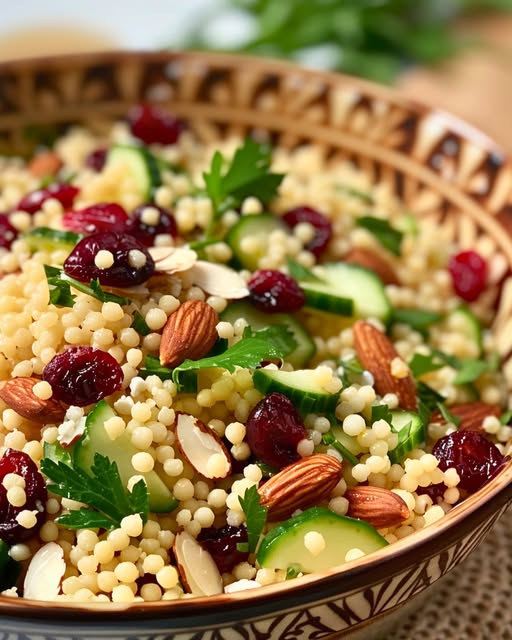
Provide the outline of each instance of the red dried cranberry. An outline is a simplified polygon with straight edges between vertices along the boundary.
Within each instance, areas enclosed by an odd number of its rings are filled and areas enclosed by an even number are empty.
[[[254,273],[248,283],[250,302],[260,310],[267,313],[288,312],[298,311],[305,304],[305,296],[303,291],[293,277],[276,270],[259,270]]]
[[[30,538],[38,531],[45,521],[45,504],[47,500],[47,491],[45,481],[33,460],[24,452],[8,448],[0,459],[0,539],[9,544],[13,544]],[[13,506],[7,499],[7,492],[2,482],[6,475],[14,472],[25,480],[26,503],[20,507]],[[36,525],[28,529],[19,524],[16,518],[23,510],[36,511]]]
[[[448,268],[451,275],[454,289],[457,295],[465,301],[470,302],[476,300],[485,288],[487,279],[487,263],[475,250],[468,250],[457,253],[451,257],[448,264]]]
[[[437,441],[432,450],[433,455],[439,460],[439,468],[444,471],[450,468],[455,468],[460,478],[458,487],[471,493],[475,492],[492,478],[504,464],[505,459],[497,447],[480,432],[465,430],[456,431],[441,438]]]
[[[132,134],[141,140],[146,144],[158,143],[163,144],[174,144],[178,139],[183,128],[182,123],[167,112],[156,106],[145,104],[141,104],[133,106],[128,113],[127,118],[130,128]]]
[[[202,529],[197,538],[203,548],[207,550],[212,556],[220,572],[223,573],[231,572],[236,564],[247,560],[248,556],[248,552],[239,551],[236,546],[241,543],[247,543],[248,538],[246,527],[242,526],[237,527],[229,525],[219,528],[213,527]]]
[[[297,444],[308,435],[307,434],[302,418],[293,404],[287,397],[277,392],[273,392],[261,400],[250,413],[246,425],[246,435],[247,441],[254,455],[263,462],[277,468],[282,468],[301,458],[297,452]]]
[[[145,246],[153,246],[155,235],[166,234],[171,235],[174,239],[177,235],[177,225],[174,218],[171,213],[164,209],[153,204],[144,204],[135,209],[127,225],[127,232],[131,233],[137,237]],[[148,213],[145,213],[148,208],[156,210],[158,215],[155,224],[147,221]]]
[[[14,226],[10,223],[7,215],[0,213],[0,248],[9,249],[12,243],[16,238],[18,234],[18,232]]]
[[[292,229],[299,223],[309,223],[315,229],[315,234],[311,241],[306,245],[306,249],[313,253],[318,259],[325,250],[332,235],[332,225],[328,218],[323,214],[308,206],[301,206],[290,210],[284,214],[283,219]]]
[[[109,231],[121,232],[125,231],[129,219],[127,214],[123,207],[116,203],[100,203],[81,209],[68,211],[63,215],[62,222],[65,228],[77,232],[90,234]]]
[[[51,385],[54,398],[70,405],[83,406],[94,403],[118,390],[121,386],[124,377],[122,369],[115,359],[107,352],[88,346],[73,346],[53,357],[43,370],[43,379]]]
[[[95,150],[88,154],[85,160],[85,166],[99,173],[103,168],[106,162],[107,150],[102,148]]]
[[[53,198],[59,201],[65,210],[71,207],[76,196],[79,192],[79,188],[67,183],[53,183],[46,187],[32,192],[23,197],[18,204],[17,208],[28,213],[33,214],[40,210],[44,202],[49,199]]]
[[[91,235],[84,238],[75,246],[64,263],[64,271],[70,276],[80,281],[87,282],[93,279],[98,279],[101,284],[116,287],[128,287],[140,284],[148,279],[154,273],[155,267],[154,262],[144,245],[131,235],[114,232],[104,232]],[[113,256],[112,266],[105,268],[99,268],[95,263],[96,256],[100,250],[110,251]]]

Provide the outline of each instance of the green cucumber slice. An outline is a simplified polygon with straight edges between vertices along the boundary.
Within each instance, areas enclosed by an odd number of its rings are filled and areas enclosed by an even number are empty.
[[[377,318],[387,323],[391,315],[391,305],[382,282],[374,272],[358,265],[340,262],[323,264],[318,272],[319,280],[306,280],[298,282],[306,294],[306,306],[321,310],[357,318]]]
[[[47,227],[36,227],[23,235],[23,238],[26,242],[31,252],[44,251],[49,252],[53,252],[60,249],[70,252],[78,242],[82,239],[82,235],[74,232],[54,229]]]
[[[221,315],[221,320],[233,323],[240,318],[244,318],[252,329],[257,330],[262,329],[270,325],[280,324],[286,326],[292,331],[297,344],[296,349],[285,358],[295,368],[299,368],[305,366],[312,358],[315,354],[316,350],[316,345],[308,333],[296,318],[292,315],[283,313],[271,314],[267,314],[258,310],[252,305],[246,301],[240,300],[232,303],[228,305]]]
[[[245,268],[253,271],[258,268],[259,261],[265,254],[268,247],[268,235],[274,231],[281,230],[290,233],[289,227],[279,218],[271,214],[265,213],[252,215],[242,215],[236,224],[227,233],[225,239],[226,243],[231,247],[237,266]],[[251,244],[247,248],[247,242]]]
[[[309,573],[327,570],[344,563],[347,552],[356,547],[366,554],[374,552],[388,544],[386,540],[370,525],[366,522],[337,514],[323,507],[313,507],[277,526],[264,536],[257,552],[257,562],[263,568],[287,570],[289,566],[299,565],[302,572]],[[323,550],[315,554],[308,550],[304,544],[306,534],[314,532],[321,534],[325,543]]]
[[[474,344],[476,353],[475,357],[480,356],[483,348],[483,332],[480,322],[473,312],[467,307],[462,305],[449,313],[446,318],[446,323],[449,330],[457,330],[464,335],[466,339]]]
[[[327,391],[315,381],[315,371],[311,369],[303,369],[288,371],[263,368],[254,370],[253,379],[254,386],[263,393],[279,392],[288,397],[301,413],[318,413],[331,412],[335,410],[340,393],[332,393]]]
[[[391,422],[392,430],[398,434],[398,443],[396,447],[388,453],[389,458],[392,463],[401,463],[408,453],[425,442],[426,436],[426,428],[418,413],[413,412],[396,410],[391,412],[392,417]]]
[[[115,440],[111,440],[103,424],[109,419],[117,415],[105,400],[101,400],[87,416],[84,434],[74,447],[74,464],[87,473],[94,461],[94,454],[98,452],[117,464],[121,479],[126,487],[130,478],[135,475],[142,475],[146,481],[149,497],[149,506],[151,511],[164,513],[172,511],[178,504],[171,491],[154,470],[143,474],[135,471],[131,463],[131,457],[139,451],[131,442],[129,435],[126,431]]]
[[[123,165],[126,170],[130,172],[131,176],[139,190],[141,198],[144,202],[150,200],[153,194],[154,190],[162,184],[159,162],[151,152],[145,147],[141,145],[123,145],[119,144],[111,147],[108,151],[105,166],[108,168],[114,165]]]

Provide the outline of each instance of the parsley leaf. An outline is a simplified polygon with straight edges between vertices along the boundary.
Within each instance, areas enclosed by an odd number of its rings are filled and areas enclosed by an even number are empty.
[[[239,501],[246,518],[246,523],[247,527],[249,552],[255,552],[259,539],[266,521],[268,507],[260,505],[260,497],[256,486],[254,485],[246,489],[243,497],[239,495]]]
[[[149,335],[152,331],[146,322],[144,318],[140,312],[136,310],[133,315],[133,321],[131,326],[139,335],[144,336]]]
[[[340,183],[335,184],[335,189],[344,193],[352,197],[357,198],[370,205],[374,204],[374,199],[372,194],[368,192],[363,191],[354,188],[346,184]]]
[[[322,280],[312,271],[291,258],[287,257],[286,260],[289,274],[295,279],[299,281],[316,281],[321,282]]]
[[[464,359],[460,361],[458,368],[457,366],[458,371],[454,379],[454,384],[468,384],[477,380],[480,376],[480,375],[489,370],[489,366],[486,361],[475,359]]]
[[[60,306],[72,307],[74,304],[75,297],[71,292],[71,287],[83,293],[85,293],[103,302],[114,302],[123,305],[128,305],[131,301],[127,298],[122,297],[106,292],[102,289],[98,280],[96,279],[91,280],[89,286],[69,276],[61,269],[48,265],[44,265],[45,274],[48,282],[49,290],[50,303]]]
[[[371,413],[371,422],[373,423],[381,419],[385,420],[388,424],[392,425],[392,414],[387,404],[383,404],[377,405],[372,406]]]
[[[358,458],[343,445],[335,436],[330,430],[322,436],[322,443],[327,446],[330,446],[339,452],[345,460],[354,466],[359,463]]]
[[[397,323],[405,323],[424,336],[428,334],[428,328],[433,324],[441,320],[441,314],[431,311],[419,309],[393,309],[392,322]]]
[[[445,402],[446,398],[440,394],[430,386],[422,382],[417,382],[418,408],[418,413],[424,425],[428,425],[431,413],[438,407],[439,403]]]
[[[101,528],[110,529],[119,527],[122,519],[128,515],[139,513],[146,523],[149,510],[148,494],[145,482],[141,480],[135,484],[131,492],[125,489],[120,477],[117,464],[97,452],[89,473],[61,462],[57,462],[45,457],[41,463],[41,470],[52,482],[48,486],[49,491],[63,497],[81,502],[88,506],[61,516],[55,521],[71,529],[88,528]]]
[[[409,363],[409,367],[413,376],[418,378],[427,373],[438,370],[447,365],[446,362],[440,359],[437,353],[426,354],[415,353]]]
[[[186,360],[173,370],[172,378],[176,385],[181,389],[181,376],[183,372],[204,368],[217,367],[226,369],[233,373],[236,367],[255,368],[264,360],[284,357],[295,349],[297,344],[292,332],[285,325],[273,325],[254,332],[249,326],[244,329],[243,338],[221,353],[197,360]]]
[[[456,426],[458,426],[461,420],[461,417],[454,414],[450,412],[448,408],[445,406],[443,402],[438,402],[436,405],[443,418],[446,422],[454,424]]]
[[[356,221],[356,225],[366,229],[373,234],[383,247],[387,249],[392,253],[396,255],[400,255],[403,232],[396,229],[386,220],[384,219],[372,216],[361,216]]]
[[[203,174],[207,192],[213,207],[213,223],[228,209],[239,206],[246,197],[255,196],[265,205],[274,197],[284,176],[270,172],[271,156],[271,149],[270,145],[258,142],[248,137],[236,151],[225,173],[223,173],[224,158],[219,151],[215,152],[212,159],[209,171]]]

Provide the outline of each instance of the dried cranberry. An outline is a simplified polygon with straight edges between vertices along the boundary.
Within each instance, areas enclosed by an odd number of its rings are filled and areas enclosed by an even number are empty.
[[[157,143],[164,144],[174,144],[178,139],[183,128],[182,123],[167,112],[156,106],[145,104],[140,104],[132,107],[128,113],[127,118],[130,128],[132,134],[147,144]]]
[[[84,238],[75,246],[64,263],[64,271],[70,276],[80,281],[87,282],[93,279],[98,279],[101,284],[116,287],[127,287],[140,284],[145,281],[154,273],[155,267],[154,262],[144,245],[131,235],[114,232],[104,232],[91,235]],[[95,258],[101,249],[111,252],[113,259],[111,267],[99,268],[95,262]]]
[[[43,379],[51,385],[54,398],[70,405],[83,406],[94,403],[118,390],[121,386],[124,377],[122,369],[113,356],[107,352],[88,346],[72,346],[53,357],[43,370]]]
[[[235,565],[248,559],[248,552],[239,551],[236,546],[241,543],[247,543],[248,538],[246,527],[242,526],[237,527],[229,525],[219,528],[213,527],[202,529],[197,538],[203,548],[207,550],[212,556],[218,568],[221,573],[231,572]]]
[[[298,460],[300,456],[297,452],[297,444],[308,435],[307,434],[302,418],[293,404],[287,397],[277,392],[273,392],[261,400],[250,413],[246,425],[246,435],[247,441],[254,455],[264,463],[278,468],[282,468]]]
[[[291,312],[299,310],[305,304],[305,296],[303,291],[293,277],[276,270],[259,270],[254,273],[248,283],[249,292],[249,299],[254,306],[265,313]]]
[[[85,160],[85,166],[99,173],[103,168],[106,162],[107,150],[102,148],[95,150],[88,154]]]
[[[65,228],[77,232],[90,234],[109,231],[121,232],[125,231],[129,219],[127,214],[123,207],[116,203],[98,203],[82,209],[68,211],[63,215],[62,222]]]
[[[458,487],[471,493],[475,492],[493,477],[504,464],[505,459],[497,447],[480,432],[465,430],[456,431],[441,438],[437,441],[432,450],[433,455],[439,460],[439,468],[444,471],[450,468],[455,468],[460,478]]]
[[[13,544],[28,539],[36,533],[44,523],[45,517],[45,504],[47,500],[47,491],[45,481],[33,460],[24,452],[8,448],[0,459],[0,539],[9,544]],[[7,499],[7,491],[3,484],[3,480],[7,474],[13,473],[21,476],[25,482],[26,503],[20,507],[13,506]],[[19,524],[16,518],[24,510],[36,511],[36,525],[31,528],[26,528]]]
[[[51,198],[57,199],[65,210],[71,207],[76,196],[79,192],[79,188],[67,183],[51,183],[48,187],[36,190],[23,197],[18,204],[17,208],[28,213],[33,214],[40,210],[44,202]]]
[[[18,234],[18,232],[14,226],[10,223],[7,215],[0,213],[0,248],[9,249],[12,243],[16,238]]]
[[[475,250],[468,250],[457,253],[451,257],[448,264],[448,268],[451,275],[454,289],[457,295],[465,301],[470,302],[476,300],[485,288],[487,280],[487,263]]]
[[[177,225],[172,214],[165,209],[152,204],[146,204],[140,206],[134,210],[127,226],[127,232],[131,233],[137,237],[145,246],[153,246],[155,235],[166,234],[171,235],[173,238],[177,236]]]
[[[318,259],[325,250],[332,235],[332,225],[325,215],[308,206],[301,206],[290,210],[284,214],[283,219],[292,229],[299,223],[308,223],[315,229],[315,234],[311,241],[306,245],[306,249],[313,253]]]

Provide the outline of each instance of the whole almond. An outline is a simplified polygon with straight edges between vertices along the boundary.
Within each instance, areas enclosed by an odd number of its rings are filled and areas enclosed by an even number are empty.
[[[268,507],[268,520],[274,520],[288,517],[297,509],[304,509],[314,505],[328,497],[342,476],[342,463],[332,456],[325,454],[317,454],[300,459],[284,468],[258,488],[261,504]]]
[[[30,173],[35,176],[40,178],[53,176],[60,170],[63,165],[63,163],[59,156],[53,151],[42,151],[33,157],[28,166]]]
[[[502,411],[498,405],[490,404],[478,401],[462,403],[449,406],[447,408],[448,412],[461,419],[458,425],[458,430],[467,430],[484,432],[483,425],[484,419],[488,416],[493,416],[497,418],[501,415]],[[435,423],[446,423],[445,419],[439,411],[434,411],[430,418],[430,422]]]
[[[401,360],[392,342],[385,334],[370,323],[359,319],[353,326],[354,345],[359,360],[363,367],[373,375],[375,383],[375,388],[380,395],[384,395],[388,393],[395,393],[399,399],[399,406],[406,410],[415,411],[417,407],[416,389],[414,381],[407,368],[405,375],[397,376],[393,369],[394,362]],[[402,360],[403,368],[407,367]]]
[[[374,272],[381,279],[384,284],[399,284],[399,280],[391,263],[383,256],[373,250],[361,247],[353,247],[343,258],[344,262],[355,264],[368,269]]]
[[[52,398],[46,399],[42,399],[35,395],[33,391],[34,385],[42,381],[33,377],[16,377],[4,382],[0,387],[0,398],[7,406],[26,419],[43,424],[59,422],[63,419],[66,409],[60,402]]]
[[[206,302],[199,300],[189,300],[181,304],[176,311],[170,315],[163,329],[160,347],[160,362],[162,366],[173,368],[179,365],[186,359],[196,360],[205,356],[213,346],[218,336],[216,326],[219,321],[218,313]]]
[[[345,497],[349,503],[347,515],[351,517],[360,519],[365,521],[377,528],[385,528],[399,525],[409,517],[410,513],[405,501],[398,495],[392,491],[379,487],[363,485],[348,489],[345,493]]]

